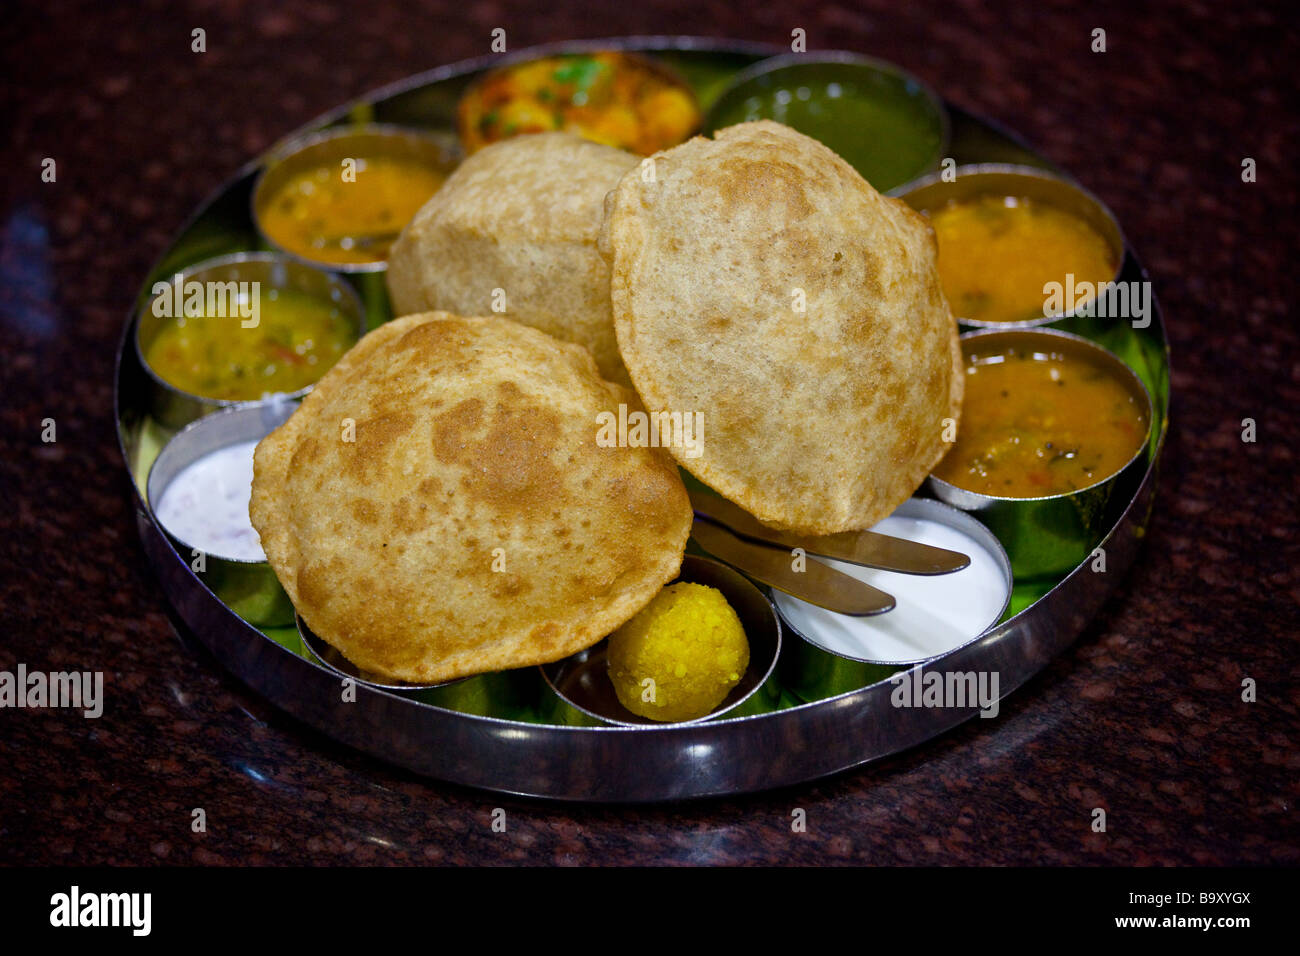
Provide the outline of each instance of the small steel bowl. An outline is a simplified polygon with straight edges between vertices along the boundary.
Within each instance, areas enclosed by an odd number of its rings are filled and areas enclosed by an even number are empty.
[[[339,676],[376,689],[402,693],[413,700],[463,713],[525,722],[534,721],[542,691],[542,682],[535,668],[529,667],[469,676],[435,684],[420,684],[393,680],[359,668],[313,631],[299,615],[295,619],[305,656]]]
[[[1001,543],[982,523],[962,511],[935,499],[912,498],[895,510],[891,517],[927,520],[944,525],[967,536],[983,548],[1002,578],[1000,603],[994,598],[995,611],[950,646],[929,647],[922,653],[898,653],[898,642],[886,633],[873,652],[850,653],[844,644],[802,622],[795,609],[803,602],[784,594],[774,594],[776,607],[785,631],[801,639],[787,642],[780,672],[782,684],[807,703],[863,688],[888,678],[893,674],[975,642],[1006,614],[1014,583],[1010,560]],[[864,619],[867,627],[891,627],[895,619],[890,617],[907,605],[903,589],[910,576],[899,573],[845,567],[845,571],[895,595],[901,604],[878,619]],[[916,578],[916,582],[928,591],[941,591],[952,575]],[[845,616],[813,607],[812,617],[832,621]],[[916,607],[926,606],[914,595],[910,603]]]
[[[535,666],[477,675],[444,684],[409,692],[406,696],[414,700],[462,713],[528,723],[539,722],[537,714],[540,699],[547,690]]]
[[[255,182],[250,201],[252,217],[258,231],[268,244],[290,257],[315,268],[342,273],[367,273],[384,271],[388,267],[386,259],[357,263],[341,263],[313,258],[285,247],[264,226],[262,214],[270,200],[285,183],[304,170],[322,165],[338,166],[345,159],[384,157],[413,159],[448,175],[460,161],[459,150],[443,136],[414,128],[383,124],[363,124],[327,128],[291,140],[274,149]]]
[[[1135,453],[1121,468],[1084,489],[1034,498],[994,496],[961,488],[931,474],[926,485],[937,498],[974,515],[995,533],[1011,556],[1011,566],[1017,580],[1063,576],[1087,559],[1114,523],[1114,507],[1128,501],[1147,468],[1155,417],[1150,394],[1139,376],[1115,354],[1080,336],[1054,329],[991,329],[969,332],[961,336],[963,351],[968,354],[975,345],[994,348],[1017,347],[1029,350],[1072,353],[1111,371],[1137,400],[1147,419],[1147,432]]]
[[[585,725],[613,724],[623,726],[673,726],[717,719],[723,716],[747,716],[775,709],[780,691],[775,674],[781,651],[781,626],[773,604],[758,587],[733,568],[712,559],[688,554],[684,557],[679,580],[718,588],[739,617],[750,648],[749,666],[740,681],[714,711],[695,720],[678,722],[655,721],[629,712],[619,700],[607,672],[607,640],[563,660],[541,666],[542,676],[559,702],[550,715],[558,722]]]
[[[260,282],[262,288],[293,290],[332,302],[355,322],[358,340],[366,332],[366,312],[355,290],[346,280],[274,253],[247,252],[212,258],[193,265],[160,283],[176,288],[192,281],[201,283]],[[171,384],[151,367],[145,357],[149,346],[164,325],[172,320],[172,316],[157,314],[153,304],[159,300],[160,292],[153,295],[137,317],[133,338],[137,356],[150,384],[149,408],[151,416],[166,428],[175,429],[222,408],[255,404],[264,400],[243,401],[213,398],[185,391]],[[282,396],[291,400],[300,399],[315,386],[310,385]]]
[[[1077,183],[1037,167],[1007,164],[975,164],[956,167],[953,180],[945,182],[943,173],[930,174],[914,181],[897,191],[899,197],[917,211],[927,215],[949,204],[986,196],[999,196],[1023,198],[1050,206],[1076,217],[1091,226],[1107,243],[1117,264],[1108,282],[1118,282],[1124,265],[1126,242],[1116,218],[1102,201]],[[1019,321],[1004,322],[976,320],[957,315],[958,322],[968,327],[998,329],[1032,328],[1052,324],[1069,331],[1084,331],[1095,297],[1081,305],[1052,315],[1035,316]],[[1068,324],[1077,319],[1081,324],[1075,329]]]
[[[228,408],[191,422],[166,444],[150,468],[146,482],[146,497],[155,520],[181,556],[207,588],[244,620],[258,627],[289,627],[294,623],[294,609],[274,572],[266,560],[252,561],[215,554],[177,536],[158,517],[154,507],[174,478],[189,465],[208,454],[232,445],[261,439],[284,422],[297,407],[296,401],[272,400]]]
[[[851,52],[790,53],[765,59],[736,74],[708,109],[703,128],[711,134],[724,127],[749,120],[771,119],[813,136],[850,163],[877,191],[889,193],[939,165],[949,146],[950,120],[942,99],[921,79],[891,63]],[[825,99],[834,99],[848,89],[884,102],[898,104],[915,112],[920,133],[934,143],[924,156],[906,168],[892,169],[892,163],[882,164],[881,155],[892,149],[888,140],[855,123],[830,124],[829,128],[801,127],[800,115],[791,115],[791,106],[816,114],[812,90],[826,90]]]

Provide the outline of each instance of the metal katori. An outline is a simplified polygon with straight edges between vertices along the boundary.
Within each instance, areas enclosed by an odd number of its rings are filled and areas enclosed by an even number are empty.
[[[523,668],[507,671],[469,676],[435,684],[417,684],[390,680],[357,667],[349,661],[336,649],[315,634],[299,614],[294,620],[303,646],[313,661],[344,679],[378,690],[403,693],[412,700],[447,708],[463,713],[526,718],[535,709],[542,691],[541,682],[534,668]]]
[[[184,287],[190,284],[257,282],[262,289],[289,289],[334,303],[355,324],[357,339],[366,332],[366,311],[355,289],[343,279],[276,253],[266,252],[241,252],[203,260],[159,281]],[[151,385],[148,412],[159,424],[175,430],[219,409],[258,403],[213,398],[185,391],[168,382],[150,367],[145,356],[151,342],[171,316],[157,314],[152,307],[155,298],[149,297],[133,325],[133,343],[137,358]],[[310,385],[282,396],[290,400],[301,399],[315,386]]]
[[[173,437],[160,452],[148,473],[146,495],[152,512],[175,477],[187,467],[211,453],[230,446],[260,439],[283,423],[297,407],[297,402],[287,399],[234,405],[193,421]],[[201,551],[203,571],[194,571],[198,580],[238,616],[252,624],[270,627],[290,626],[294,620],[294,609],[269,563],[236,559],[207,552],[192,542],[181,540],[158,521],[158,525],[185,558],[188,567],[193,567]]]
[[[1054,329],[986,329],[961,335],[962,349],[1012,347],[1038,351],[1057,350],[1082,356],[1108,370],[1135,398],[1149,425],[1135,453],[1119,470],[1080,490],[1040,497],[1003,497],[967,490],[930,474],[926,486],[937,498],[975,516],[995,533],[1011,557],[1011,566],[1018,580],[1058,576],[1076,567],[1089,556],[1115,522],[1118,509],[1128,501],[1148,468],[1150,457],[1150,435],[1156,424],[1156,412],[1149,392],[1139,376],[1117,356],[1086,338]]]
[[[958,578],[896,576],[898,572],[848,569],[887,588],[898,596],[895,610],[882,618],[859,620],[827,612],[777,593],[773,597],[786,632],[798,640],[788,640],[781,668],[782,684],[805,701],[817,701],[873,684],[898,671],[973,643],[1002,619],[1010,601],[1014,582],[1010,560],[997,537],[973,517],[941,501],[914,497],[896,509],[889,519],[906,519],[943,526],[971,541],[971,564],[955,574],[981,581],[991,576],[987,593],[966,596],[970,606],[959,606],[955,595],[970,591],[970,584],[958,589]]]
[[[345,159],[384,157],[415,160],[448,175],[460,161],[460,152],[454,141],[427,130],[389,124],[365,123],[357,125],[333,126],[293,137],[274,148],[254,184],[250,199],[251,215],[258,230],[267,243],[285,255],[317,269],[343,273],[364,273],[381,272],[387,269],[387,258],[361,263],[342,263],[313,258],[286,248],[263,225],[263,215],[267,202],[285,184],[301,172],[323,165],[337,168]],[[353,239],[356,248],[365,248],[370,244],[386,243],[396,239],[403,223],[389,236],[337,237],[337,245]]]
[[[879,191],[893,196],[904,184],[938,167],[942,158],[948,155],[951,126],[950,114],[942,98],[922,80],[899,65],[846,50],[787,53],[760,61],[736,74],[705,113],[702,129],[711,134],[724,127],[743,121],[773,119],[823,142],[852,165]],[[864,110],[837,130],[826,121],[836,105],[861,104]],[[902,126],[914,139],[909,150],[899,150],[897,140],[891,145],[883,130]]]
[[[1037,166],[1003,163],[977,163],[958,166],[954,170],[925,175],[898,189],[895,194],[918,212],[932,212],[952,203],[988,196],[1023,198],[1051,206],[1080,219],[1098,233],[1108,245],[1117,265],[1109,282],[1118,282],[1124,270],[1127,245],[1122,231],[1113,213],[1099,198],[1073,180]],[[972,328],[1008,329],[1037,327],[1047,325],[1084,334],[1094,331],[1097,321],[1093,314],[1096,298],[1077,308],[1011,322],[983,321],[956,315],[959,324]]]
[[[678,580],[705,585],[719,590],[740,619],[750,650],[749,666],[740,681],[714,711],[689,723],[768,712],[773,708],[780,694],[774,678],[782,646],[781,625],[771,600],[745,576],[720,561],[689,554],[684,557]],[[619,701],[606,671],[606,640],[593,647],[558,662],[542,666],[541,671],[550,690],[565,704],[598,722],[626,726],[666,726],[662,723],[631,713]]]

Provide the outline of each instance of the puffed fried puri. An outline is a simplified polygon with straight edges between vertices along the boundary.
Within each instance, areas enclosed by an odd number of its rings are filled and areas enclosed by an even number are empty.
[[[608,267],[596,250],[604,197],[640,157],[563,132],[522,135],[488,146],[466,159],[412,220],[392,248],[386,277],[395,315],[442,309],[464,315],[500,314],[590,349],[604,378],[624,384],[630,384],[618,354],[610,307]]]
[[[369,333],[325,375],[291,418],[257,445],[250,514],[268,559],[306,624],[359,668],[389,678],[421,684],[553,661],[587,648],[634,615],[678,573],[693,514],[673,460],[659,448],[607,447],[597,440],[599,414],[640,406],[632,392],[601,378],[588,351],[507,319],[432,312],[397,319]]]
[[[913,494],[954,438],[964,388],[958,331],[939,283],[935,235],[926,220],[899,201],[881,196],[854,169],[826,146],[783,125],[764,120],[723,129],[712,139],[699,137],[652,157],[653,168],[626,174],[607,200],[601,248],[611,264],[614,324],[620,352],[639,395],[650,413],[702,414],[705,438],[701,454],[669,448],[689,472],[772,527],[817,534],[869,528]]]

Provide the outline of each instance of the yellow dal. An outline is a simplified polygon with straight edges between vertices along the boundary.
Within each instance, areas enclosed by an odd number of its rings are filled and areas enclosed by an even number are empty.
[[[290,179],[262,204],[259,214],[264,232],[284,249],[313,260],[337,264],[364,264],[384,261],[395,238],[446,179],[443,173],[414,159],[391,157],[357,158],[354,181],[345,180],[342,162],[308,168]],[[374,240],[357,246],[356,240],[374,236]],[[350,249],[345,242],[348,238],[354,241]]]
[[[954,202],[930,213],[939,248],[938,264],[942,287],[956,317],[985,322],[1012,322],[1044,317],[1045,283],[1066,282],[1066,274],[1073,274],[1076,286],[1081,282],[1104,283],[1113,280],[1118,263],[1109,244],[1098,232],[1080,218],[1043,203],[1017,197],[985,196],[966,201]]]
[[[177,316],[164,324],[145,349],[145,360],[157,375],[180,390],[212,399],[239,401],[258,400],[264,393],[293,392],[315,383],[357,340],[356,328],[338,307],[331,301],[288,289],[270,289],[261,294],[258,326],[244,329],[240,315]]]

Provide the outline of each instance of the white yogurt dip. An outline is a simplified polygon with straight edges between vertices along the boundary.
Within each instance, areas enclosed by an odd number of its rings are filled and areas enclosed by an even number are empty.
[[[949,574],[924,576],[869,569],[839,561],[810,557],[895,596],[896,608],[883,614],[858,618],[822,609],[778,591],[773,591],[774,600],[791,625],[811,642],[831,652],[851,659],[891,663],[912,663],[943,654],[975,638],[1000,618],[1010,593],[1010,584],[998,558],[982,543],[961,530],[935,520],[893,515],[880,522],[871,530],[969,555],[971,562],[967,568]]]
[[[254,451],[258,442],[254,440],[230,445],[199,458],[177,474],[164,490],[154,510],[158,519],[173,536],[194,548],[217,557],[250,562],[266,560],[258,535],[249,518]]]

